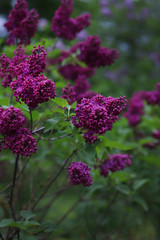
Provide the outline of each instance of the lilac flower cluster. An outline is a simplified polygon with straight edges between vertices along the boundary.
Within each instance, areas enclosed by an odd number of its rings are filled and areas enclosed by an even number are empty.
[[[68,85],[62,89],[62,93],[61,97],[67,100],[70,105],[75,101],[77,101],[79,104],[83,97],[87,98],[91,98],[97,94],[98,93],[96,93],[92,91],[87,91],[90,89],[90,85],[85,76],[83,75],[79,75],[79,76],[75,82],[75,83],[72,87],[70,83],[66,84]]]
[[[11,45],[18,41],[21,44],[30,44],[30,40],[32,36],[33,37],[38,25],[38,18],[39,16],[36,10],[34,9],[28,11],[28,6],[26,1],[24,0],[17,0],[17,1],[14,7],[10,12],[8,21],[4,24],[5,27],[9,33],[9,37],[6,44]]]
[[[149,105],[159,105],[160,107],[160,81],[158,84],[157,82],[156,89],[157,90],[152,91],[148,91],[144,92],[144,98],[147,102]]]
[[[75,110],[76,114],[72,119],[72,123],[78,128],[80,128],[87,131],[85,133],[83,136],[87,142],[94,143],[97,138],[98,135],[102,135],[103,134],[107,131],[112,129],[112,126],[115,121],[118,120],[118,116],[121,112],[126,106],[126,101],[125,97],[114,98],[110,97],[105,98],[105,97],[101,95],[98,95],[94,96],[90,99],[83,98],[80,104],[78,104]]]
[[[67,100],[70,105],[72,105],[74,101],[75,103],[76,99],[76,94],[74,90],[74,86],[73,88],[69,82],[67,85],[68,86],[66,86],[62,89],[62,93],[61,97]]]
[[[137,126],[141,121],[141,116],[144,115],[144,106],[143,99],[144,93],[143,91],[141,92],[136,92],[133,96],[129,101],[129,106],[127,112],[124,113],[124,115],[128,120],[130,126],[133,127]]]
[[[13,107],[12,105],[11,107],[10,107],[6,109],[0,108],[0,134],[3,136],[3,140],[1,140],[0,144],[3,148],[7,148],[11,150],[12,152],[22,156],[30,156],[32,152],[33,153],[36,153],[37,149],[36,139],[32,137],[31,133],[28,129],[24,128],[23,127],[25,123],[25,118],[21,110]]]
[[[74,64],[70,63],[65,65],[65,66],[60,65],[58,70],[61,75],[66,79],[74,81],[80,76],[78,75],[84,75],[86,78],[91,77],[94,75],[96,68],[103,67],[107,65],[111,65],[118,58],[119,54],[117,50],[115,49],[109,49],[105,47],[101,47],[101,42],[98,36],[90,36],[83,42],[81,42],[75,45],[68,51],[62,51],[61,56],[53,62],[56,63],[61,64],[64,60],[70,56],[70,54],[77,53],[78,50],[80,54],[77,54],[77,59],[83,62],[88,66],[84,67],[77,65],[79,64]]]
[[[64,66],[60,66],[58,70],[61,75],[66,79],[73,81],[75,81],[78,77],[80,75],[85,75],[87,79],[88,78],[93,76],[95,72],[95,69],[93,68],[87,67],[85,68],[76,64],[74,65],[70,63]],[[64,57],[62,60],[63,60],[66,58]]]
[[[126,165],[130,166],[131,164],[131,160],[132,156],[127,154],[123,154],[119,153],[119,154],[108,155],[108,157],[100,166],[100,173],[102,176],[107,177],[110,171],[112,172],[119,171],[125,169]]]
[[[27,56],[24,52],[24,50],[20,45],[14,53],[16,55],[10,60],[4,53],[0,58],[0,67],[1,65],[0,73],[0,77],[3,78],[2,85],[5,87],[10,87],[14,90],[13,94],[18,102],[23,101],[29,106],[29,108],[33,109],[37,107],[39,103],[47,102],[50,98],[54,99],[56,95],[55,90],[56,87],[53,81],[49,80],[42,74],[45,68],[46,64],[46,58],[47,54],[43,46],[39,45],[36,47],[35,45],[30,56]]]
[[[24,115],[23,114],[21,110],[13,107],[12,105],[9,109],[8,107],[5,111],[3,108],[0,108],[0,134],[4,135],[8,135],[13,134],[18,131],[18,129],[22,127],[24,125],[25,121]]]
[[[127,112],[125,112],[124,116],[127,118],[130,126],[133,127],[137,126],[141,121],[141,116],[144,115],[144,105],[143,101],[145,100],[149,105],[159,105],[160,107],[160,83],[157,83],[156,88],[156,90],[150,91],[145,91],[135,92],[133,96],[129,101],[129,106]]]
[[[83,42],[81,42],[72,47],[71,50],[72,53],[76,52],[78,49],[80,52],[80,54],[78,56],[79,60],[86,63],[88,67],[95,68],[113,64],[116,59],[118,58],[119,54],[119,52],[115,49],[109,49],[105,47],[101,47],[101,41],[98,36],[90,36]]]
[[[90,14],[84,14],[75,18],[76,19],[70,18],[70,16],[73,11],[73,4],[74,4],[72,0],[62,0],[61,3],[61,5],[56,11],[53,18],[52,19],[51,31],[55,32],[56,35],[62,38],[66,39],[71,40],[75,38],[77,33],[78,33],[83,29],[89,26],[90,24]]]
[[[70,63],[65,65],[66,66],[59,66],[59,73],[66,79],[74,81],[74,90],[76,94],[76,102],[80,102],[82,98],[87,97],[85,98],[90,98],[97,94],[88,90],[90,89],[90,85],[87,79],[87,78],[92,76],[95,72],[96,68],[98,68],[102,66],[111,65],[119,55],[118,51],[114,49],[109,50],[109,49],[105,47],[101,47],[101,42],[98,36],[90,36],[83,42],[81,42],[72,47],[69,51],[62,51],[61,56],[54,62],[58,62],[60,64],[67,58],[72,54],[75,53],[79,52],[77,55],[78,60],[85,62],[86,66],[86,67],[79,66],[78,64],[73,65],[75,64]],[[67,98],[72,99],[71,95]],[[63,93],[62,96],[63,98]]]
[[[76,185],[83,184],[85,186],[90,186],[92,183],[92,176],[90,174],[91,167],[90,169],[87,164],[83,163],[80,161],[78,162],[72,162],[68,168],[68,171],[70,180],[70,184],[72,185]]]

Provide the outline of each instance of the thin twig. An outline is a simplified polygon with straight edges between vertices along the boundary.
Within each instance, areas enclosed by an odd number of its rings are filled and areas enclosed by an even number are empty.
[[[101,222],[104,220],[107,215],[108,211],[109,211],[111,206],[115,201],[117,197],[119,192],[117,191],[116,191],[113,197],[110,201],[105,210],[103,215],[101,219]]]
[[[72,135],[73,134],[68,134],[64,135],[54,138],[45,138],[41,137],[37,134],[36,134],[39,138],[40,139],[46,141],[54,141],[67,137]]]
[[[50,208],[53,204],[54,202],[61,194],[62,193],[67,190],[67,189],[71,187],[72,186],[68,186],[67,184],[67,186],[60,189],[55,192],[53,197],[52,198],[45,207],[44,209],[44,207],[40,209],[37,210],[40,212],[42,212],[43,209],[43,212],[40,218],[40,221],[44,219],[44,218],[48,212]]]
[[[43,127],[33,130],[33,132],[31,133],[36,134],[38,132],[44,131],[45,127]]]
[[[20,177],[24,170],[27,164],[29,159],[27,159],[24,164],[24,165],[20,171],[17,175],[16,178],[16,180]],[[12,185],[12,183],[11,183],[7,185],[0,193],[1,194],[8,190]]]
[[[0,236],[1,240],[5,240],[4,239],[2,235],[0,231]]]
[[[85,211],[85,215],[86,225],[92,240],[96,240],[96,238],[97,240],[96,235],[93,231],[94,228],[91,227],[89,222],[88,219],[88,209],[89,209],[87,204]],[[90,220],[90,217],[89,218]]]
[[[43,192],[38,199],[37,199],[32,208],[33,211],[37,205],[41,199],[42,199],[47,192],[51,186],[61,173],[65,167],[65,166],[70,159],[77,153],[78,149],[75,149],[69,157],[65,159],[61,168],[54,178],[52,179],[51,180],[44,191]]]
[[[14,219],[15,221],[16,219],[15,214],[13,206],[13,196],[16,179],[16,177],[18,166],[19,156],[18,154],[15,160],[15,163],[13,177],[11,190],[10,194],[9,203],[11,209],[12,215],[12,216]]]
[[[81,196],[69,209],[59,220],[56,224],[56,226],[60,225],[68,216],[76,207],[82,200]]]

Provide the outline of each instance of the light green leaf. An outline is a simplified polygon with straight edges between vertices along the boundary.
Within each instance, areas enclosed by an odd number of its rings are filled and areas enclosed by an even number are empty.
[[[135,197],[134,201],[140,205],[143,209],[143,210],[148,211],[149,207],[148,209],[148,206],[146,202],[142,197],[138,196],[136,197]]]
[[[68,104],[68,102],[63,98],[56,98],[52,100],[52,101],[58,105],[63,108],[67,106]]]
[[[150,180],[148,179],[141,179],[139,180],[135,180],[134,184],[133,185],[133,189],[136,190],[137,190],[141,187]]]
[[[31,211],[27,210],[23,210],[19,212],[21,213],[20,214],[24,219],[28,220],[35,217],[35,213],[34,215]]]
[[[9,105],[10,99],[6,97],[0,97],[0,103],[1,107],[3,105]]]
[[[4,220],[0,221],[0,227],[4,227],[8,226],[14,222],[14,220],[12,219],[2,219]]]
[[[130,190],[128,186],[124,184],[118,184],[116,187],[117,190],[122,193],[126,195],[129,195],[130,194]]]
[[[117,141],[112,141],[105,137],[101,136],[100,139],[102,139],[102,141],[105,147],[116,148],[122,150],[129,150],[134,148],[134,146],[132,145],[125,145]]]

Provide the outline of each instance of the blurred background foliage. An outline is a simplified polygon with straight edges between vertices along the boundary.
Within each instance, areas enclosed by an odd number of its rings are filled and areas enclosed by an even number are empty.
[[[75,147],[79,147],[79,153],[73,160],[84,161],[92,167],[96,164],[96,156],[102,160],[106,159],[108,154],[119,152],[133,154],[132,166],[121,172],[111,174],[106,178],[100,176],[97,169],[91,170],[94,182],[92,186],[86,189],[80,186],[70,187],[68,183],[67,171],[57,180],[51,190],[41,202],[36,211],[36,221],[51,221],[55,226],[53,233],[49,233],[44,239],[53,240],[77,239],[98,240],[160,240],[160,230],[159,226],[160,218],[160,177],[159,146],[155,149],[144,148],[144,143],[148,141],[147,134],[157,129],[160,125],[160,110],[150,111],[146,108],[146,114],[139,128],[146,135],[146,139],[135,139],[133,131],[128,125],[127,120],[121,116],[120,120],[115,124],[112,131],[105,134],[106,139],[103,143],[99,140],[95,145],[84,144],[84,140],[73,132],[72,126],[66,121],[65,110],[56,115],[52,112],[55,106],[52,102],[36,109],[34,115],[34,126],[41,126],[42,121],[47,121],[47,129],[44,137],[57,137],[63,134],[74,134],[74,138],[66,138],[54,142],[40,141],[38,147],[38,152],[29,163],[20,184],[28,184],[28,190],[21,188],[20,198],[22,203],[27,202],[31,193],[33,202],[37,196],[37,189],[43,189],[46,183],[58,170],[63,161],[72,151]],[[68,48],[88,35],[99,35],[103,46],[118,49],[120,53],[119,59],[111,66],[99,69],[90,80],[93,90],[106,96],[116,97],[125,95],[129,99],[135,91],[154,89],[155,84],[159,81],[160,67],[160,30],[159,26],[160,12],[160,0],[153,0],[75,0],[73,17],[88,11],[92,17],[92,24],[74,41],[60,41],[61,47]],[[36,8],[40,16],[39,28],[31,45],[27,47],[29,52],[33,44],[40,43],[42,38],[47,39],[53,45],[55,41],[55,36],[50,30],[51,20],[55,11],[60,4],[60,0],[28,0],[29,9]],[[7,150],[1,154],[1,179],[0,186],[2,190],[12,172],[14,157]],[[3,22],[8,15],[13,3],[8,0],[0,2],[0,22]],[[52,65],[47,73],[50,78],[55,79],[58,87],[57,94],[65,83],[58,74]],[[6,37],[1,25],[0,53],[5,51],[8,56],[13,54],[14,47],[5,47]],[[5,198],[1,195],[0,203],[1,207],[0,216],[7,216],[8,207]],[[10,91],[1,89],[1,105],[8,105],[9,101]],[[29,125],[29,117],[24,106],[14,102],[14,106],[21,108],[28,119]],[[35,191],[33,191],[33,182]]]

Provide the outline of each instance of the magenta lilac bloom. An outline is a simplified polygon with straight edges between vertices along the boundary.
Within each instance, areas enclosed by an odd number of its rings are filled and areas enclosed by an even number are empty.
[[[76,101],[76,92],[74,91],[74,87],[70,85],[72,84],[68,83],[67,86],[66,86],[62,89],[62,93],[61,97],[67,100],[70,105],[74,104],[72,103]]]
[[[119,154],[108,155],[108,158],[101,164],[100,169],[100,174],[105,177],[107,177],[110,171],[112,172],[119,171],[125,169],[126,165],[130,166],[131,164],[131,160],[132,156],[127,154],[123,154],[119,153]]]
[[[73,9],[73,4],[74,4],[72,0],[62,0],[61,2],[61,6],[59,7],[55,13],[53,18],[52,19],[51,31],[55,32],[56,35],[60,37],[65,39],[70,40],[74,39],[79,32],[90,25],[90,14],[82,14],[82,15],[75,18],[70,18],[71,13],[72,15]]]
[[[46,66],[46,58],[47,54],[46,49],[45,51],[43,44],[41,47],[40,43],[37,47],[35,45],[34,48],[32,51],[32,55],[29,56],[28,64],[29,66],[29,73],[33,75],[34,76],[38,76],[41,72],[42,74]]]
[[[0,133],[3,135],[10,135],[16,132],[19,128],[23,127],[25,122],[25,118],[22,111],[19,109],[15,108],[12,106],[5,110],[2,108],[1,107],[0,114]]]
[[[84,67],[78,65],[74,65],[69,63],[64,66],[60,66],[58,70],[61,75],[66,79],[74,81],[78,78],[79,75],[85,75],[88,79],[88,77],[92,77],[94,75],[95,71],[95,69],[93,68],[88,67],[84,68]],[[63,61],[65,59],[64,57]]]
[[[14,44],[17,40],[20,44],[30,44],[30,40],[32,36],[33,37],[38,25],[38,18],[39,16],[36,10],[34,9],[28,11],[28,6],[26,1],[24,0],[17,0],[17,1],[14,7],[11,11],[9,15],[8,21],[4,24],[5,27],[9,33],[9,37],[7,41],[7,44],[10,45]]]
[[[80,50],[80,54],[78,56],[79,60],[86,63],[87,65],[88,66],[93,68],[98,67],[104,67],[104,66],[113,64],[118,57],[119,56],[119,52],[115,49],[109,49],[105,47],[101,47],[101,41],[98,36],[90,36],[83,42],[81,42],[77,44],[71,48],[71,52],[75,52],[78,48]]]
[[[14,91],[13,95],[17,98],[16,99],[18,102],[23,101],[29,106],[29,108],[33,109],[37,107],[39,103],[41,103],[49,101],[50,98],[54,99],[56,95],[55,91],[56,85],[55,87],[55,83],[50,80],[46,80],[48,79],[43,75],[40,75],[36,77],[31,76],[33,75],[29,75],[24,77],[23,76],[19,76],[19,78],[13,82],[11,83],[11,87]]]
[[[141,121],[141,116],[145,115],[144,114],[144,105],[143,101],[144,93],[143,91],[141,92],[135,92],[133,96],[129,101],[129,106],[127,112],[124,113],[124,115],[128,120],[130,126],[133,127],[137,126]]]
[[[156,86],[156,90],[152,91],[146,91],[144,94],[144,98],[147,102],[149,105],[159,105],[160,107],[160,82],[158,82]]]
[[[83,184],[83,185],[88,187],[89,186],[92,184],[92,176],[90,174],[91,167],[90,169],[87,164],[83,163],[80,161],[78,162],[72,162],[70,166],[68,167],[68,171],[70,180],[70,184],[72,185],[76,185]]]
[[[36,139],[31,136],[31,132],[28,129],[24,128],[17,131],[14,135],[6,137],[6,147],[8,148],[14,153],[18,155],[25,156],[29,156],[33,153],[36,153],[37,149]]]
[[[114,98],[110,97],[105,98],[105,97],[99,94],[98,94],[90,99],[83,98],[80,104],[78,104],[75,110],[76,114],[72,119],[73,124],[78,128],[82,128],[84,130],[89,131],[89,134],[88,132],[84,135],[86,142],[90,142],[90,138],[86,138],[86,136],[90,136],[93,140],[92,136],[95,135],[101,135],[105,133],[107,131],[112,129],[112,126],[115,121],[118,120],[118,116],[121,112],[126,106],[126,101],[125,97]]]

